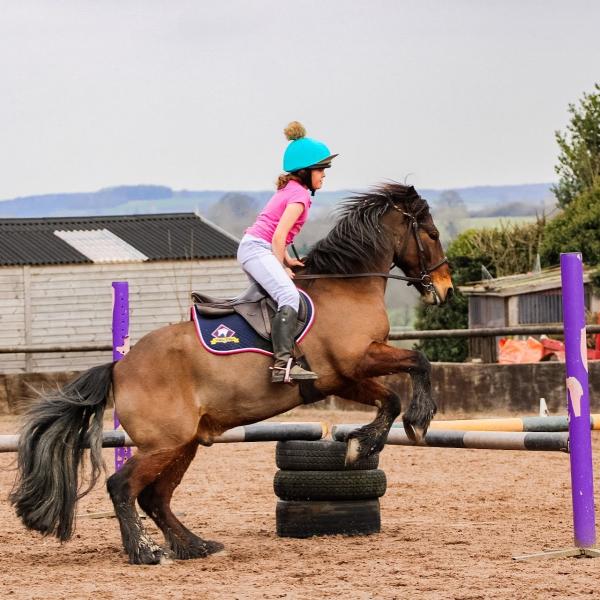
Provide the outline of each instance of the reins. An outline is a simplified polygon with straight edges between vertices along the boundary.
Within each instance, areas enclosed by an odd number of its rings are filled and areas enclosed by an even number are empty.
[[[422,278],[402,276],[389,273],[377,272],[373,272],[371,273],[343,274],[298,274],[294,276],[294,280],[328,279],[335,278],[344,279],[368,277],[379,277],[391,279],[395,279],[405,281],[411,284],[422,282]],[[392,268],[396,267],[392,264]]]

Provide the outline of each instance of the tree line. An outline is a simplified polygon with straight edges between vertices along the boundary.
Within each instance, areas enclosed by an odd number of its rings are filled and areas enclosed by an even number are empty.
[[[447,255],[452,265],[454,284],[458,286],[481,279],[482,267],[493,277],[530,272],[537,256],[544,267],[559,265],[560,253],[578,251],[582,253],[584,263],[589,266],[600,266],[600,85],[595,84],[592,93],[584,93],[578,103],[569,105],[570,120],[565,132],[556,131],[555,136],[559,149],[558,161],[555,169],[559,180],[553,188],[560,209],[548,218],[540,214],[535,223],[502,225],[493,229],[471,229],[459,234],[447,247]],[[421,329],[439,329],[466,328],[468,324],[468,305],[466,297],[458,292],[446,306],[430,308],[422,305],[417,309],[416,328]],[[468,358],[467,340],[426,340],[419,346],[431,360],[460,362]],[[595,276],[594,281],[600,283],[600,276]]]

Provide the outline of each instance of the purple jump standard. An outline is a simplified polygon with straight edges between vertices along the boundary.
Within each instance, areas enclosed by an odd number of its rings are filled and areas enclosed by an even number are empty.
[[[583,549],[592,547],[596,542],[591,436],[589,424],[590,414],[584,295],[582,255],[579,253],[567,253],[561,255],[561,271],[564,331],[565,335],[566,380],[569,422],[570,456],[575,547]]]
[[[591,436],[585,313],[582,257],[580,253],[563,253],[561,259],[562,300],[565,343],[566,382],[569,423],[569,442],[575,548],[554,551],[520,558],[580,556],[596,557],[600,556],[600,551],[593,548],[596,542]]]
[[[113,316],[112,325],[113,347],[113,361],[117,361],[123,358],[129,349],[129,309],[128,282],[113,282]],[[131,456],[132,452],[130,447],[120,447],[115,449],[115,470],[118,471]],[[114,426],[115,430],[119,429],[120,423],[115,408],[114,415]]]

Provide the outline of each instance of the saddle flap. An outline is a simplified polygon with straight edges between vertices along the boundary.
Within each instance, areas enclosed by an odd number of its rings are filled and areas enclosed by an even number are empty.
[[[268,301],[265,297],[259,302],[249,303],[243,304],[239,304],[234,307],[234,311],[242,317],[259,335],[265,339],[270,339],[271,328],[270,325],[270,320],[275,311],[273,309],[269,310]]]

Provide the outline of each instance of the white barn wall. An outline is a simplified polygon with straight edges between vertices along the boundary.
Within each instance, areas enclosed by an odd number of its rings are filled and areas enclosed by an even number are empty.
[[[24,312],[25,308],[23,283],[25,270],[21,267],[2,267],[0,271],[0,347],[19,345],[24,344],[25,337]],[[24,355],[12,355],[0,354],[0,373],[16,372],[24,371],[25,359]]]
[[[15,345],[45,345],[110,344],[112,317],[112,281],[129,281],[130,319],[130,334],[132,344],[149,332],[162,326],[189,319],[190,293],[193,288],[217,296],[235,296],[248,285],[248,280],[234,259],[213,259],[215,260],[134,262],[124,263],[14,267],[0,269],[0,313],[1,317],[0,346]],[[87,352],[83,353],[47,353],[32,355],[27,361],[25,355],[2,355],[0,372],[5,373],[29,371],[42,372],[86,369],[96,364],[111,360],[111,352]],[[24,292],[24,283],[29,283],[29,295]],[[27,328],[25,315],[28,311],[31,316]]]

